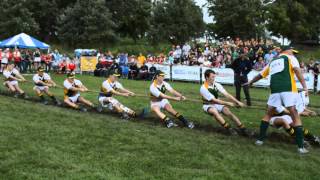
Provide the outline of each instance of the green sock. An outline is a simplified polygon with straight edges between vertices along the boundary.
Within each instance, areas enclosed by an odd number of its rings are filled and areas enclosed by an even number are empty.
[[[178,113],[174,116],[181,121],[184,125],[187,125],[188,123],[188,121],[184,118],[185,117]]]
[[[258,140],[262,141],[266,138],[268,126],[269,126],[269,122],[263,121],[261,121],[260,128],[260,134],[258,138]]]
[[[45,99],[43,95],[40,95],[39,97],[41,101],[45,101]]]
[[[302,126],[297,126],[295,127],[296,137],[296,142],[299,148],[303,148],[303,126],[301,125]]]

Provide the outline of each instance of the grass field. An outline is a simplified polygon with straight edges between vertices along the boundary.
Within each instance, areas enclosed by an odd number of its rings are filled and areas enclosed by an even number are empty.
[[[320,149],[316,147],[312,148],[310,154],[303,156],[298,155],[295,145],[281,139],[274,138],[261,147],[256,147],[252,138],[233,136],[228,136],[203,128],[197,128],[193,130],[182,128],[166,129],[151,115],[145,120],[135,120],[131,122],[125,122],[114,115],[78,112],[74,110],[51,106],[45,106],[39,103],[4,96],[0,96],[0,171],[1,179],[318,179],[320,158]],[[220,127],[208,115],[204,114],[200,103],[186,102],[172,102],[173,106],[186,117],[202,127]],[[238,115],[248,128],[258,130],[259,122],[265,111],[257,109],[231,109]],[[171,85],[178,90],[182,91],[186,96],[194,99],[199,98],[199,84],[175,82]],[[120,101],[137,111],[149,105],[149,99],[140,97],[135,97],[130,99],[119,97]],[[150,82],[121,80],[122,84],[135,92],[146,95]],[[90,76],[77,76],[89,89],[98,90],[103,79]],[[316,134],[320,134],[319,117],[303,118],[304,125]],[[252,89],[251,93],[254,98],[266,100],[269,92],[267,89]],[[28,83],[20,84],[30,95],[34,96],[32,90],[33,85]],[[97,103],[97,93],[82,93],[85,97]],[[311,95],[311,106],[317,106],[320,102],[320,97]],[[54,75],[53,79],[61,85],[64,79],[63,75]],[[63,95],[62,89],[51,89],[61,100]],[[226,86],[227,90],[234,94],[234,88]],[[263,106],[264,102],[253,102],[257,106]],[[31,81],[31,75],[26,77]],[[269,128],[269,132],[276,131]],[[5,90],[2,85],[0,90]]]

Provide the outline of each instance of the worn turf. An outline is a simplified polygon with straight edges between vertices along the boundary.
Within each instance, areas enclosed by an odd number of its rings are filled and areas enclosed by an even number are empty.
[[[144,120],[135,120],[131,122],[125,122],[113,114],[98,114],[93,112],[83,113],[61,107],[47,106],[27,100],[16,99],[12,97],[0,96],[0,171],[1,179],[214,179],[318,179],[320,158],[319,148],[314,147],[309,155],[301,156],[297,154],[295,145],[282,139],[268,141],[263,147],[256,147],[252,138],[224,135],[215,130],[220,126],[208,116],[202,112],[201,104],[193,102],[172,102],[173,106],[189,119],[197,123],[198,127],[192,131],[184,128],[165,129],[152,114]],[[264,111],[257,109],[232,109],[250,129],[257,130]],[[199,99],[199,84],[177,82],[172,84],[175,89],[182,91],[188,98]],[[126,98],[118,97],[121,102],[138,111],[149,106],[149,99],[141,97]],[[126,80],[121,80],[124,86],[139,94],[147,94],[150,82]],[[97,91],[103,79],[90,76],[78,76],[89,89]],[[303,118],[305,126],[316,134],[320,134],[319,127],[319,117]],[[265,89],[252,89],[251,93],[254,98],[266,100],[269,92]],[[85,97],[97,103],[97,93],[82,93]],[[32,84],[25,83],[20,85],[33,97]],[[313,106],[319,105],[320,100],[319,96],[311,95],[311,102]],[[61,85],[64,78],[61,74],[52,77]],[[62,100],[62,89],[51,89]],[[257,106],[262,106],[264,102],[253,102]],[[233,87],[226,87],[230,92],[234,93]],[[30,80],[32,76],[26,76]],[[2,92],[5,87],[1,87]],[[286,137],[285,132],[282,137]]]

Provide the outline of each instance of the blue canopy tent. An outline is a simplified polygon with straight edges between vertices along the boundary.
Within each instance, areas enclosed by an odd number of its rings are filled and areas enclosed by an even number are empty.
[[[24,33],[21,33],[5,40],[4,40],[0,43],[0,47],[6,47],[11,48],[15,47],[22,48],[34,48],[45,49],[49,49],[50,46],[49,45],[38,40]]]

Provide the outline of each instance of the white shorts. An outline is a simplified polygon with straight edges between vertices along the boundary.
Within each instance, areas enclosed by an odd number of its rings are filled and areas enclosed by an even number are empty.
[[[275,120],[280,118],[284,120],[287,124],[291,124],[293,122],[291,117],[288,115],[283,115],[281,116],[275,116],[270,119],[269,124],[272,126],[274,126],[274,122]]]
[[[2,59],[1,61],[1,64],[8,64],[8,59],[4,58],[6,59]]]
[[[151,105],[150,104],[151,109],[153,106],[157,106],[161,108],[162,110],[164,108],[166,104],[170,104],[170,103],[167,99],[163,99],[160,101],[151,101],[150,103]]]
[[[222,112],[224,107],[226,107],[224,105],[216,104],[210,104],[206,105],[203,105],[203,110],[208,113],[209,108],[213,108],[217,110],[217,111],[221,113]]]
[[[75,103],[77,103],[80,96],[80,94],[77,94],[75,95],[67,98],[72,102]]]
[[[45,89],[49,89],[49,87],[47,86],[35,86],[34,85],[33,90],[37,90],[44,91]]]
[[[274,93],[269,96],[268,103],[266,103],[270,106],[274,107],[278,107],[282,106],[287,107],[295,106],[297,104],[298,98],[299,98],[298,93],[290,92],[284,92],[280,93]]]
[[[113,107],[116,105],[120,105],[119,101],[112,97],[110,97],[100,96],[98,99],[99,103],[103,106],[102,107],[108,108],[109,110],[113,110]]]
[[[14,80],[12,81],[6,81],[3,83],[6,87],[7,82],[8,83],[13,86],[16,85],[18,85],[18,81]]]
[[[35,57],[34,60],[34,62],[41,62],[41,58],[39,57]]]

